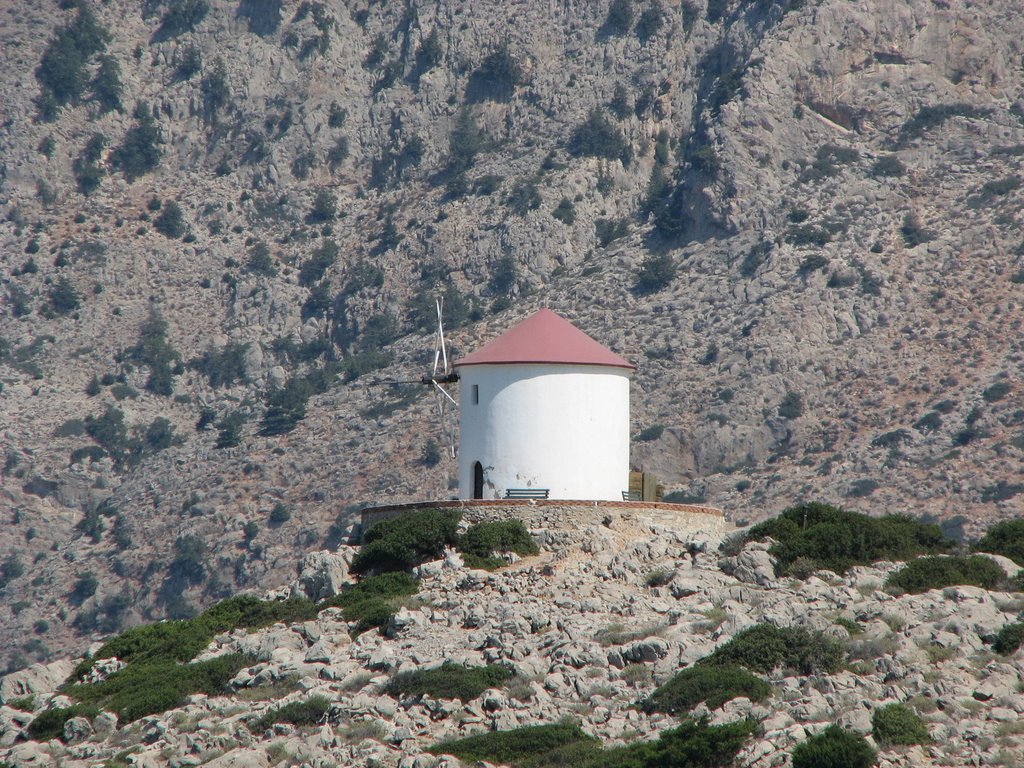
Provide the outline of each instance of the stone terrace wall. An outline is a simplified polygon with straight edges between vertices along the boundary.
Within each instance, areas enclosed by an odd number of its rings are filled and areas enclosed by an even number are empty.
[[[528,529],[557,529],[571,531],[586,526],[608,524],[617,519],[645,521],[671,528],[681,533],[721,533],[726,525],[721,510],[702,506],[653,502],[622,501],[516,500],[451,500],[424,502],[367,508],[362,511],[362,531],[366,530],[377,522],[395,517],[410,511],[425,509],[459,509],[468,522],[496,521],[515,518],[521,520]]]

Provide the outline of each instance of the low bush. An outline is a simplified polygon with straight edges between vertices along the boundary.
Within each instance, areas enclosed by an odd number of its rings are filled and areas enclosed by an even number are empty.
[[[504,667],[494,664],[478,667],[468,667],[450,662],[446,662],[439,667],[432,669],[416,670],[401,672],[392,678],[385,688],[385,692],[392,697],[426,695],[436,698],[457,699],[463,702],[468,702],[478,697],[487,689],[498,687],[501,683],[514,677],[514,673]]]
[[[875,763],[876,753],[862,736],[832,725],[819,734],[808,739],[796,746],[792,754],[792,768],[867,768]]]
[[[518,520],[504,520],[506,521],[483,522],[472,525],[458,541],[457,548],[465,557],[466,565],[491,569],[505,564],[504,560],[493,557],[494,553],[504,553],[511,552],[521,556],[535,555],[539,553],[539,549],[522,522]]]
[[[853,565],[865,565],[882,560],[902,560],[922,554],[934,554],[948,551],[953,543],[946,539],[937,525],[919,522],[908,516],[892,515],[877,518],[824,504],[810,503],[788,508],[776,518],[754,526],[746,535],[747,541],[771,538],[777,542],[769,551],[776,560],[776,570],[781,575],[787,574],[794,562],[801,558],[813,561],[815,568],[844,573]]]
[[[632,155],[630,146],[623,137],[622,133],[608,118],[601,108],[595,107],[588,115],[587,119],[574,130],[567,147],[568,151],[575,157],[594,157],[612,160],[621,159],[624,165],[628,166]]]
[[[226,654],[206,661],[184,664],[164,660],[131,664],[99,682],[75,684],[65,689],[68,695],[88,705],[94,705],[108,711],[115,712],[122,723],[131,722],[145,716],[159,713],[181,706],[189,695],[200,693],[219,695],[228,692],[228,683],[242,669],[257,662],[254,658],[241,654]]]
[[[572,744],[589,744],[599,750],[597,739],[584,733],[577,723],[564,723],[525,727],[507,731],[496,731],[441,743],[427,750],[435,754],[451,754],[464,761],[485,761],[493,763],[520,766],[535,758]]]
[[[876,742],[881,745],[911,745],[928,743],[930,739],[926,725],[912,709],[904,704],[895,703],[875,709],[872,715],[872,734]]]
[[[354,573],[401,571],[442,555],[445,547],[453,545],[457,542],[457,527],[462,514],[453,510],[419,510],[377,523],[366,532],[363,546],[354,559],[351,568]]]
[[[992,590],[1007,580],[1003,569],[990,558],[979,555],[966,556],[937,556],[923,557],[910,561],[899,570],[891,574],[886,581],[886,586],[900,589],[907,593],[918,594],[934,589],[941,589],[952,586],[977,586]]]
[[[53,708],[42,712],[34,718],[27,728],[27,732],[34,741],[46,741],[56,738],[62,738],[66,722],[75,717],[86,717],[90,719],[94,718],[100,711],[94,706],[78,704],[70,707]]]
[[[526,727],[510,731],[493,732],[439,744],[428,750],[436,754],[451,754],[467,762],[479,760],[522,768],[661,768],[665,766],[686,766],[690,768],[714,768],[731,765],[736,755],[757,728],[753,721],[746,720],[713,727],[704,722],[687,721],[675,729],[663,732],[658,740],[604,750],[597,740],[587,735],[574,723]]]
[[[682,670],[661,686],[644,702],[643,707],[647,712],[662,712],[673,714],[687,711],[703,701],[711,709],[715,709],[731,699],[745,697],[755,702],[765,700],[770,694],[770,686],[764,680],[737,666],[723,664],[714,666],[699,665]]]
[[[740,632],[701,661],[697,665],[740,666],[756,672],[767,673],[781,667],[794,670],[804,675],[837,671],[843,662],[844,652],[841,644],[818,631],[811,631],[798,627],[776,627],[770,624],[759,624]]]
[[[82,661],[72,677],[76,680],[88,672],[95,660],[115,657],[130,664],[147,664],[190,661],[206,647],[216,634],[238,628],[260,628],[279,622],[303,621],[314,618],[317,610],[311,601],[301,598],[293,598],[282,601],[264,601],[254,597],[242,595],[221,601],[194,618],[181,621],[170,621],[134,627],[104,643],[91,660]]]
[[[258,731],[266,730],[276,723],[287,723],[300,726],[316,725],[325,721],[331,703],[325,696],[315,695],[304,701],[292,702],[271,710],[255,721],[254,728]]]
[[[1015,653],[1024,643],[1024,622],[1016,622],[1004,626],[997,634],[993,647],[996,652],[1003,655],[1009,655]]]
[[[973,551],[998,554],[1009,558],[1024,568],[1024,518],[1010,520],[1002,521],[989,528],[986,533],[973,547]]]
[[[318,606],[321,610],[327,607],[341,607],[343,617],[346,621],[356,623],[352,633],[356,635],[375,627],[385,626],[394,611],[393,605],[396,600],[416,594],[418,581],[409,574],[399,572],[367,577],[355,584],[345,588],[342,592],[324,601]]]

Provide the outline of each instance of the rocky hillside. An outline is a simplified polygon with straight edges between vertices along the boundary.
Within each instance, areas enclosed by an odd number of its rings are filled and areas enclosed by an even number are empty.
[[[823,570],[799,578],[779,577],[767,541],[719,550],[722,536],[654,523],[639,514],[621,514],[588,528],[534,530],[542,551],[493,572],[468,569],[457,551],[417,567],[418,594],[405,600],[383,629],[350,636],[355,625],[335,606],[306,621],[280,623],[254,632],[236,628],[194,647],[195,665],[248,653],[221,693],[190,695],[185,703],[153,715],[152,701],[107,700],[102,712],[75,710],[46,728],[29,725],[45,711],[73,703],[54,689],[75,667],[69,660],[34,666],[0,680],[0,759],[14,765],[255,766],[458,766],[456,744],[437,744],[476,733],[553,725],[568,716],[606,748],[663,740],[685,717],[706,717],[712,729],[731,723],[754,730],[736,742],[736,759],[705,754],[700,765],[778,766],[809,738],[836,724],[879,753],[877,763],[849,761],[841,765],[915,766],[1016,765],[1023,746],[1020,654],[993,654],[992,638],[1021,616],[1021,594],[963,586],[906,595],[883,586],[902,565],[890,562],[854,567],[842,576]],[[322,599],[348,587],[353,547],[307,556],[301,579],[272,596]],[[725,692],[721,701],[707,699],[718,686],[708,681],[690,691],[685,705],[670,711],[660,705],[671,678],[732,663],[766,669],[753,687]],[[474,688],[442,663],[504,672]],[[106,657],[94,662],[86,680],[111,680],[125,662]],[[802,650],[777,667],[778,640],[750,645],[753,636],[787,638]],[[540,765],[581,765],[582,751]],[[992,557],[1010,574],[1021,569],[1007,558]],[[141,653],[142,640],[122,647],[123,655]]]
[[[428,365],[433,294],[444,293],[455,348],[467,350],[544,304],[639,364],[634,386],[635,464],[662,477],[681,499],[704,499],[739,520],[756,520],[800,498],[836,499],[853,508],[930,514],[967,528],[1020,511],[1024,408],[1021,392],[1021,204],[1023,20],[1014,1],[918,0],[620,0],[608,3],[355,3],[282,0],[60,1],[15,4],[0,10],[0,211],[0,352],[4,611],[0,639],[14,668],[141,619],[182,616],[238,588],[280,586],[293,578],[296,554],[344,539],[352,510],[367,500],[393,501],[449,495],[454,471],[429,400],[415,389],[367,386],[368,381],[417,378]]]

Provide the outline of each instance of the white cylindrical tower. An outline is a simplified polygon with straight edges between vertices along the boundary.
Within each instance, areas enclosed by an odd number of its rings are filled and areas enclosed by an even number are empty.
[[[551,499],[620,500],[629,486],[629,384],[633,366],[554,313],[543,309],[494,341],[455,363],[460,379],[460,435],[459,468],[460,498],[501,499],[509,489],[547,490]]]

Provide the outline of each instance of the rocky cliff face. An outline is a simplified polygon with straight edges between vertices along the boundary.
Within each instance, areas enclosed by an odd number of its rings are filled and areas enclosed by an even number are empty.
[[[92,28],[77,8],[47,3],[4,8],[0,182],[3,301],[0,311],[5,603],[1,637],[17,665],[138,618],[180,613],[235,587],[286,583],[298,552],[340,539],[355,504],[448,495],[455,464],[424,450],[437,431],[430,400],[400,388],[363,386],[370,380],[418,378],[429,361],[430,294],[447,290],[453,346],[465,351],[544,304],[636,362],[634,461],[683,494],[752,520],[799,499],[828,498],[858,509],[929,514],[971,525],[1020,510],[1022,446],[1020,181],[1022,20],[1014,2],[913,1],[540,3],[122,2],[91,5]],[[84,69],[45,65],[69,59],[69,44]]]

